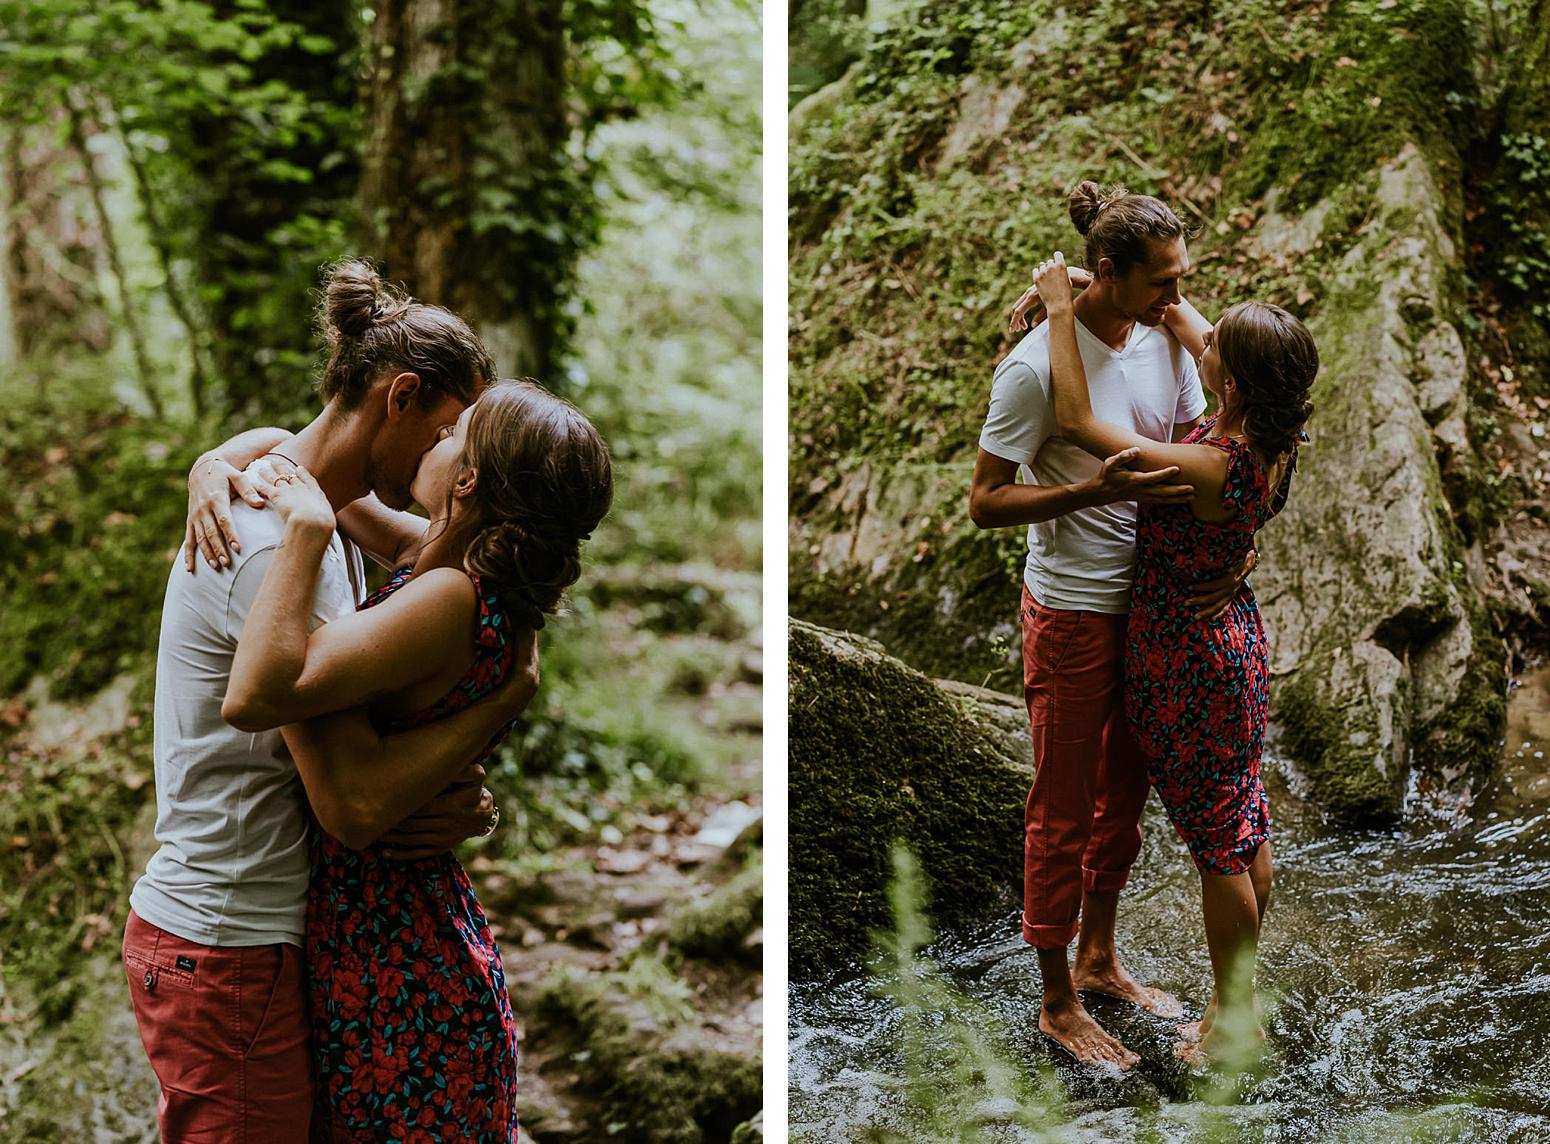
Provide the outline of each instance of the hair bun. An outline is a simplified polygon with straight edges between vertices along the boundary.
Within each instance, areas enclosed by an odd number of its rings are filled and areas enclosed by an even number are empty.
[[[1070,217],[1079,234],[1086,238],[1103,210],[1126,196],[1129,192],[1122,186],[1102,187],[1093,180],[1082,180],[1068,196],[1068,209]]]
[[[359,340],[384,313],[386,306],[392,299],[391,292],[376,271],[369,263],[359,260],[348,260],[334,265],[329,269],[324,288],[324,309],[327,332],[331,334],[330,341],[338,337]]]

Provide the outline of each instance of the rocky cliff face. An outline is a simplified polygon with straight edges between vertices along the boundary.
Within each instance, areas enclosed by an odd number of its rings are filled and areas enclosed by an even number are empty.
[[[927,672],[1012,689],[1018,681],[1015,619],[1023,530],[978,533],[968,522],[965,502],[992,366],[1010,347],[1002,317],[1041,255],[1080,248],[1064,217],[1064,191],[1081,176],[1117,181],[1168,200],[1197,228],[1188,293],[1209,314],[1245,297],[1278,301],[1309,321],[1324,363],[1291,507],[1261,535],[1262,566],[1253,579],[1273,641],[1272,717],[1300,788],[1330,812],[1359,821],[1393,818],[1410,791],[1464,787],[1499,757],[1506,676],[1495,528],[1511,495],[1492,451],[1491,383],[1480,333],[1477,208],[1465,200],[1484,183],[1479,140],[1493,130],[1476,108],[1507,102],[1501,77],[1488,94],[1473,59],[1493,51],[1461,5],[1438,4],[1406,13],[1297,9],[1282,43],[1268,43],[1237,10],[1203,31],[1156,5],[1142,27],[1107,3],[1082,16],[1059,9],[990,21],[986,5],[960,0],[874,38],[868,54],[793,113],[792,613],[866,633]]]

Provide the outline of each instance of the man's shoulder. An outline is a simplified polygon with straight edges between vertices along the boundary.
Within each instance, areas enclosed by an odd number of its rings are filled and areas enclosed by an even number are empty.
[[[1048,322],[1044,322],[1028,333],[998,365],[996,371],[996,376],[1015,371],[1029,371],[1042,378],[1047,377],[1049,372]]]
[[[278,544],[284,536],[284,522],[279,513],[269,508],[256,508],[244,501],[238,500],[232,504],[231,511],[233,526],[241,546],[241,552],[234,555],[234,566],[244,562],[246,557],[261,550]]]

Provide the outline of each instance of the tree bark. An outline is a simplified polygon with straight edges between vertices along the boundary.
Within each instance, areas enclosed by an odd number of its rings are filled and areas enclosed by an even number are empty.
[[[122,321],[131,346],[141,387],[150,405],[153,416],[160,421],[164,415],[164,406],[156,384],[146,345],[135,310],[133,297],[114,234],[112,222],[106,207],[104,191],[88,146],[83,115],[73,95],[66,100],[70,142],[82,165],[101,229],[105,251],[120,295]]]
[[[573,267],[564,252],[575,246],[556,234],[555,190],[566,163],[565,34],[559,5],[549,0],[386,0],[378,6],[370,34],[367,139],[363,161],[362,214],[389,277],[403,281],[416,297],[457,311],[482,335],[500,370],[545,377],[553,367],[558,335],[557,308]]]

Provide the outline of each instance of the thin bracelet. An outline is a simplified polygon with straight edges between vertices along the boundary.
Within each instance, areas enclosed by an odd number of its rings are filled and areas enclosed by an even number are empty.
[[[278,456],[290,463],[294,466],[298,468],[300,467],[298,463],[284,454],[276,450],[271,450],[262,455],[267,456],[271,455]]]

